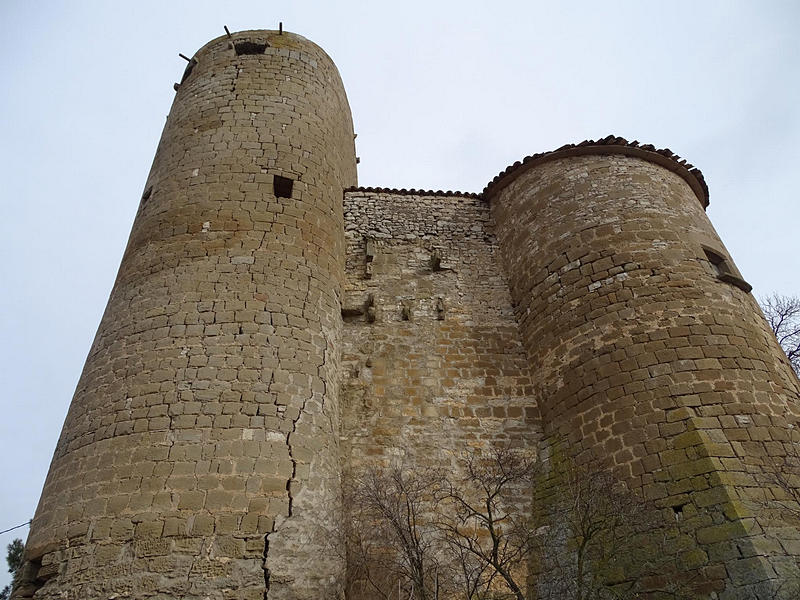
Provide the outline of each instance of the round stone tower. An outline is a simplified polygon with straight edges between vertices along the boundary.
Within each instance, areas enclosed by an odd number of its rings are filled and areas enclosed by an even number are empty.
[[[553,443],[563,441],[577,463],[598,460],[664,512],[665,526],[677,527],[673,566],[691,582],[698,597],[724,589],[732,597],[756,597],[776,579],[799,547],[797,540],[779,541],[775,521],[757,519],[769,497],[764,472],[784,459],[793,422],[800,416],[799,383],[743,280],[704,212],[709,200],[701,173],[669,152],[611,137],[527,158],[499,175],[487,188],[522,333],[532,365],[545,436]]]
[[[337,367],[341,329],[340,296],[344,265],[342,190],[357,183],[351,113],[337,69],[320,47],[297,35],[274,31],[247,31],[215,39],[198,51],[187,66],[162,135],[118,276],[66,419],[27,542],[23,585],[14,593],[16,598],[146,598],[223,599],[336,598],[341,565],[325,536],[319,535],[338,507],[339,490]]]

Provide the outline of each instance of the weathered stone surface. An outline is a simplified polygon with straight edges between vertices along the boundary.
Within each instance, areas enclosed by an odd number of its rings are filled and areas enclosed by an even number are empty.
[[[538,450],[546,459],[563,439],[572,458],[602,457],[619,479],[657,505],[669,556],[699,597],[748,598],[775,592],[797,567],[800,539],[796,524],[782,522],[766,471],[785,458],[800,411],[800,385],[704,212],[708,197],[702,175],[669,152],[611,136],[527,158],[500,174],[482,194],[356,188],[353,124],[336,67],[319,47],[294,34],[251,30],[214,40],[199,50],[181,82],[149,175],[120,271],[61,434],[26,548],[26,565],[15,598],[340,599],[345,563],[331,532],[341,508],[341,476],[346,470],[401,462],[409,468],[458,467],[458,454],[503,443]],[[533,493],[525,489],[523,506],[530,507]]]
[[[784,443],[800,413],[798,382],[746,287],[721,280],[709,260],[708,247],[721,257],[729,256],[704,213],[705,202],[682,176],[653,162],[622,154],[595,155],[587,154],[536,162],[518,169],[505,185],[493,185],[490,201],[523,340],[529,356],[546,445],[565,438],[573,457],[599,456],[613,465],[618,477],[665,509],[678,505],[685,516],[689,507],[698,516],[663,525],[693,539],[693,546],[681,559],[685,576],[716,590],[747,587],[777,578],[772,565],[785,560],[787,554],[779,545],[759,542],[779,539],[766,471],[783,460],[789,448]],[[725,569],[704,569],[704,554]]]
[[[539,437],[538,411],[532,396],[532,381],[503,271],[488,205],[479,198],[454,195],[415,195],[352,191],[345,195],[345,236],[347,243],[347,271],[344,306],[359,306],[371,299],[376,314],[371,322],[365,314],[345,319],[342,373],[343,422],[342,427],[343,450],[350,466],[355,468],[401,460],[409,467],[425,468],[455,465],[460,452],[500,444],[534,447]],[[372,265],[370,278],[364,276],[366,263]]]
[[[50,563],[36,598],[156,597],[209,599],[264,598],[265,536],[270,540],[266,566],[274,577],[292,582],[271,591],[270,598],[318,598],[336,596],[338,564],[302,541],[335,511],[339,497],[338,368],[341,343],[340,297],[344,272],[342,190],[356,184],[353,130],[347,101],[335,66],[318,46],[294,34],[261,31],[235,33],[234,39],[268,44],[260,54],[237,55],[224,35],[196,52],[196,63],[180,85],[161,140],[112,294],[67,416],[27,544],[28,561]],[[279,175],[293,180],[291,197],[275,198],[272,179]]]

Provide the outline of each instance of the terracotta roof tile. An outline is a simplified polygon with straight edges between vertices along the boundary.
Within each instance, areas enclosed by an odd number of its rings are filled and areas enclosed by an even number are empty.
[[[508,167],[494,178],[483,190],[483,195],[487,198],[512,180],[521,172],[520,167],[537,164],[569,156],[589,155],[595,152],[602,154],[621,154],[635,156],[659,164],[681,176],[692,188],[703,206],[707,207],[709,200],[708,188],[701,171],[668,149],[657,149],[651,144],[640,145],[638,141],[629,141],[621,137],[611,135],[597,140],[586,140],[577,144],[567,144],[553,151],[540,153],[525,157],[522,161],[518,161]]]
[[[618,136],[610,135],[598,140],[585,140],[577,144],[566,144],[555,150],[531,155],[513,163],[495,177],[484,189],[482,193],[455,191],[404,189],[376,187],[353,187],[345,189],[345,192],[383,193],[397,195],[436,196],[478,198],[488,198],[522,172],[521,167],[530,166],[570,156],[590,155],[594,153],[605,154],[620,154],[634,156],[656,163],[674,172],[686,180],[697,196],[703,206],[707,208],[709,201],[709,194],[707,185],[701,171],[667,148],[657,149],[653,144],[640,144],[637,140],[630,141]]]
[[[478,198],[482,197],[482,194],[469,192],[454,191],[405,189],[374,187],[351,187],[344,190],[346,192],[355,192],[382,193],[396,195],[436,196]]]

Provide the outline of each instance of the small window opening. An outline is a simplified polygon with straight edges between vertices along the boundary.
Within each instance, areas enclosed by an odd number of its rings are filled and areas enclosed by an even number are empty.
[[[274,175],[273,186],[275,197],[291,198],[293,187],[293,180],[282,176]]]
[[[263,54],[268,46],[268,43],[260,43],[249,41],[234,42],[235,51],[237,55],[254,55]]]
[[[403,302],[401,306],[401,321],[411,321],[411,305],[407,302]]]
[[[723,255],[710,248],[703,246],[703,250],[707,259],[719,280],[738,287],[749,294],[753,287],[744,280],[729,260]]]
[[[180,83],[183,84],[190,75],[193,69],[197,64],[197,59],[192,58],[188,63],[185,69]]]
[[[441,266],[442,258],[440,253],[438,250],[434,250],[430,257],[430,267],[433,272],[438,272],[443,270]]]
[[[684,504],[673,505],[672,508],[673,512],[676,520],[677,521],[681,520],[683,517],[684,508]]]
[[[718,277],[731,272],[730,267],[729,267],[725,258],[708,248],[704,248],[704,252],[708,260]]]
[[[344,307],[341,310],[341,315],[344,322],[354,322],[358,320],[363,316],[365,312],[362,307],[352,307],[348,308]]]

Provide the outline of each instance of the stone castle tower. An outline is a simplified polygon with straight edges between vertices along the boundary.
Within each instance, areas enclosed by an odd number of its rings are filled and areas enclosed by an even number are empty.
[[[24,572],[14,598],[337,599],[344,563],[314,535],[337,518],[342,468],[401,457],[422,467],[464,449],[505,442],[545,449],[556,439],[567,439],[571,455],[601,454],[621,479],[680,521],[679,561],[703,592],[737,599],[780,579],[800,552],[798,533],[748,512],[747,503],[764,492],[763,467],[785,455],[791,427],[800,414],[800,386],[743,280],[705,214],[709,196],[701,173],[670,152],[612,137],[532,156],[504,170],[481,194],[357,188],[353,127],[345,92],[333,62],[318,46],[293,33],[249,30],[213,40],[197,52],[186,69],[160,141],[117,278],[63,428],[27,542]]]

